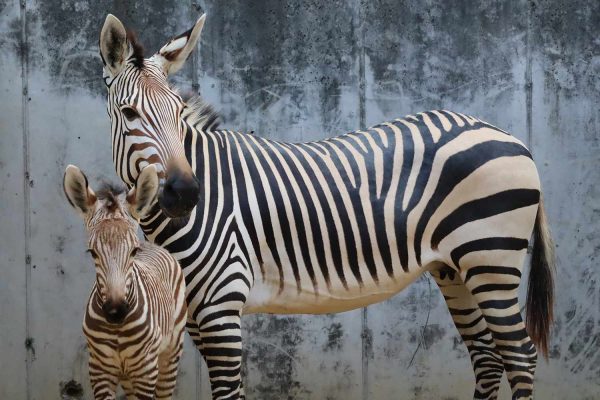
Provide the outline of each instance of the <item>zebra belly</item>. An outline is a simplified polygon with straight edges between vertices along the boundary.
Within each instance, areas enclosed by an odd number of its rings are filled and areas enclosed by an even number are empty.
[[[386,300],[399,292],[419,277],[428,268],[421,268],[417,267],[399,275],[394,278],[385,277],[378,284],[372,281],[365,284],[361,287],[357,285],[346,288],[342,286],[329,288],[325,287],[320,290],[315,290],[311,287],[299,291],[293,285],[285,285],[288,289],[279,293],[279,280],[271,280],[257,281],[251,290],[243,310],[243,314],[261,313],[284,314],[318,314],[343,312],[363,307]]]

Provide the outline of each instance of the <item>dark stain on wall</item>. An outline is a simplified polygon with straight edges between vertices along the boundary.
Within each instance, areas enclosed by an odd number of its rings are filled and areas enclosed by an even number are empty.
[[[446,332],[445,328],[438,324],[429,324],[423,328],[422,335],[422,343],[425,349],[429,348],[435,343],[440,340],[446,340],[445,338]]]
[[[342,346],[343,342],[343,337],[344,333],[342,324],[337,322],[329,324],[331,325],[323,328],[326,334],[327,340],[323,348],[324,351],[331,351],[340,350]]]
[[[102,65],[98,48],[99,35],[107,13],[115,14],[127,27],[135,31],[146,49],[149,57],[172,37],[187,30],[192,25],[188,6],[177,1],[162,1],[158,0],[125,2],[116,0],[112,1],[105,0],[90,2],[67,2],[56,0],[37,2],[37,8],[28,10],[27,18],[31,36],[37,31],[33,29],[40,25],[44,35],[32,49],[30,55],[32,66],[39,68],[48,68],[59,89],[65,90],[85,88],[95,95],[104,95],[105,89],[102,79]],[[188,21],[183,26],[181,21]]]
[[[320,122],[326,129],[339,122],[337,118],[342,87],[357,87],[355,11],[346,1],[308,1],[304,2],[271,0],[261,2],[237,0],[228,3],[229,7],[222,7],[222,3],[208,0],[206,9],[209,16],[200,56],[201,70],[210,76],[219,79],[226,90],[244,98],[245,112],[260,112],[284,97],[289,103],[285,104],[286,124],[295,124],[308,114],[307,108],[313,101],[321,105]],[[225,107],[224,116],[226,121],[236,120],[235,111]],[[265,126],[251,126],[260,133],[265,134]],[[313,87],[319,98],[311,97]]]
[[[509,87],[514,79],[511,72],[514,60],[525,55],[518,53],[526,28],[526,1],[500,2],[489,1],[475,2],[457,2],[450,7],[444,2],[403,1],[386,0],[373,2],[364,2],[365,16],[365,48],[377,92],[384,98],[386,93],[403,93],[427,109],[442,106],[449,101],[472,101],[475,94],[499,87]],[[386,109],[385,99],[377,104]],[[405,110],[411,113],[418,110]]]
[[[66,237],[62,235],[55,235],[54,237],[54,241],[55,249],[57,253],[63,253],[65,248],[65,245]]]
[[[251,397],[268,400],[293,399],[307,394],[307,390],[296,378],[296,369],[300,367],[298,357],[298,347],[305,341],[304,328],[301,322],[297,318],[289,316],[255,315],[244,320],[244,361],[243,365],[244,375],[248,376],[248,365],[255,367],[261,378],[254,381],[251,386],[246,388]]]
[[[74,380],[70,380],[67,382],[60,382],[60,391],[61,399],[65,400],[78,399],[82,399],[84,394],[83,388],[81,384]]]
[[[27,350],[27,351],[31,353],[32,360],[35,360],[36,355],[36,351],[35,347],[34,338],[30,337],[27,337],[25,341],[25,347]]]
[[[600,43],[597,39],[600,25],[600,2],[581,1],[583,0],[566,2],[558,0],[539,0],[532,1],[533,13],[533,27],[535,48],[538,49],[544,66],[544,71],[547,86],[560,90],[562,95],[570,96],[592,95],[596,97],[600,96],[600,82],[597,78],[600,74],[600,63],[597,58],[600,53]]]

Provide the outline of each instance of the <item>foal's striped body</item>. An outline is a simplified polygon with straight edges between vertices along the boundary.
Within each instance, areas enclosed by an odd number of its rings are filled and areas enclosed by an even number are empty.
[[[128,299],[130,310],[122,323],[117,325],[109,323],[104,316],[100,294],[95,284],[88,302],[83,324],[83,330],[87,340],[90,356],[90,377],[94,393],[96,399],[112,399],[117,385],[120,381],[129,399],[170,399],[175,386],[178,362],[181,355],[186,314],[185,299],[185,287],[182,273],[178,263],[167,251],[146,241],[141,246],[133,261],[132,291]]]

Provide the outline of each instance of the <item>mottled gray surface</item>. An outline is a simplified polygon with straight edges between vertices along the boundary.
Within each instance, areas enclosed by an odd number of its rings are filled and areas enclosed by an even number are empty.
[[[549,362],[539,362],[536,391],[540,399],[599,399],[600,391],[600,203],[600,3],[596,1],[510,1],[449,2],[380,0],[374,1],[184,1],[32,1],[0,0],[0,177],[0,399],[66,399],[89,398],[86,351],[80,327],[84,304],[93,279],[92,265],[84,254],[83,226],[62,197],[61,180],[66,163],[78,164],[94,179],[114,179],[97,39],[106,12],[114,13],[137,32],[151,54],[173,35],[188,29],[203,8],[209,14],[199,52],[173,80],[183,91],[199,91],[223,113],[226,127],[289,141],[312,140],[427,109],[442,107],[475,115],[514,133],[531,147],[539,169],[560,263],[558,267],[556,321]],[[249,399],[467,399],[472,395],[473,378],[467,355],[434,283],[424,277],[388,302],[348,313],[320,316],[245,316],[244,321],[246,387]],[[178,399],[209,398],[206,371],[193,347],[187,343],[177,393]],[[508,398],[505,384],[501,398]]]

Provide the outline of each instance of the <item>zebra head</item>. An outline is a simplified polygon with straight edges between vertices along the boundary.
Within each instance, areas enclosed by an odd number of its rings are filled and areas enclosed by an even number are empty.
[[[96,286],[100,304],[106,320],[111,323],[121,323],[127,315],[135,297],[133,286],[133,261],[140,244],[137,236],[138,220],[145,215],[155,199],[159,186],[156,168],[152,165],[145,167],[139,175],[133,188],[126,193],[122,188],[116,188],[109,185],[95,193],[89,186],[87,178],[77,166],[69,165],[66,169],[63,181],[63,187],[68,201],[83,218],[89,235],[88,244],[88,251],[94,259],[96,274]]]
[[[170,217],[188,216],[197,203],[200,191],[199,182],[186,157],[183,142],[187,128],[181,116],[186,103],[167,82],[168,75],[178,71],[195,47],[204,24],[205,15],[201,16],[192,29],[172,39],[150,58],[144,58],[142,47],[118,19],[109,13],[100,34],[100,52],[104,66],[103,77],[108,89],[108,101],[107,110],[111,120],[112,152],[114,165],[120,178],[129,186],[133,185],[141,170],[148,164],[156,165],[160,181],[158,202],[163,212]]]

